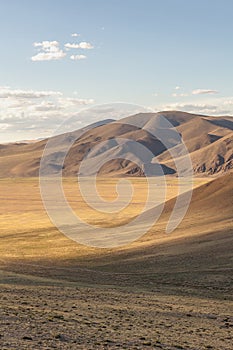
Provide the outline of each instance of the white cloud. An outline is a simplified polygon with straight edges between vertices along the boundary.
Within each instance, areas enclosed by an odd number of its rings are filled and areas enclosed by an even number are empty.
[[[217,90],[207,89],[196,89],[191,92],[191,95],[205,95],[218,94],[218,92]],[[176,86],[174,89],[177,91],[171,94],[172,97],[186,97],[190,95],[187,93],[182,93],[178,92],[181,88],[180,86]]]
[[[72,60],[82,60],[87,58],[87,56],[83,55],[71,55],[70,58]]]
[[[39,105],[35,105],[34,108],[34,110],[39,111],[52,111],[61,109],[62,108],[55,103],[50,101],[42,101]]]
[[[57,91],[40,91],[28,90],[16,89],[12,89],[8,87],[0,87],[0,98],[15,98],[30,99],[46,97],[57,96],[62,96],[62,93]]]
[[[79,49],[80,48],[78,43],[66,43],[65,46],[66,49]]]
[[[59,98],[58,101],[60,105],[64,108],[72,107],[77,106],[93,104],[94,103],[94,99],[89,99],[71,98],[68,97],[64,98]]]
[[[196,95],[207,94],[215,94],[220,93],[216,90],[208,89],[196,89],[192,91],[192,95]]]
[[[59,43],[56,41],[43,41],[41,42],[34,42],[34,47],[38,47],[45,51],[49,52],[51,51],[55,51],[59,50]]]
[[[186,93],[172,93],[172,97],[185,97],[190,96]]]
[[[85,42],[80,42],[79,45],[80,48],[83,49],[92,49],[95,47],[90,44],[91,43]]]
[[[202,101],[193,102],[195,101],[181,102],[173,103],[156,106],[156,110],[160,111],[163,110],[180,110],[186,112],[202,114],[209,115],[214,115],[218,116],[225,115],[229,115],[233,116],[233,97],[215,98],[210,98],[210,97],[205,99],[205,101],[201,100]]]
[[[37,53],[33,56],[32,55],[31,59],[33,62],[40,61],[45,61],[60,60],[66,57],[68,55],[67,54],[64,50],[60,48],[60,45],[58,41],[43,41],[41,42],[34,42],[33,46],[37,49]],[[95,48],[93,46],[93,45],[88,42],[82,41],[84,42],[76,43],[67,43],[64,45],[64,49],[68,51],[71,49],[83,49],[87,50]],[[86,56],[84,55],[72,55],[70,58],[73,60],[81,60],[86,58]],[[79,36],[79,34],[75,33],[71,35],[75,37]]]
[[[0,130],[2,130],[3,131],[8,129],[11,125],[7,123],[0,123]]]
[[[36,55],[31,57],[31,60],[34,61],[44,61],[59,60],[65,57],[66,55],[66,53],[61,50],[57,51],[59,52],[41,52]]]
[[[92,49],[94,48],[90,43],[86,42],[82,42],[78,43],[67,43],[63,46],[65,46],[65,48],[70,49]]]
[[[7,87],[0,87],[0,96],[1,100],[0,107],[0,131],[4,130],[5,132],[0,132],[0,142],[7,142],[10,140],[16,140],[37,138],[42,137],[46,134],[47,136],[51,133],[68,118],[73,115],[76,116],[83,107],[93,103],[95,101],[89,98],[69,97],[65,97],[61,92],[55,91],[49,91],[14,89]]]
[[[225,105],[229,105],[232,106],[233,104],[233,98],[225,100],[223,104]]]
[[[73,37],[77,37],[82,36],[80,34],[76,33],[72,33],[71,36]]]
[[[181,88],[180,86],[177,86],[173,89],[177,92],[172,93],[171,96],[174,97],[185,97],[190,95],[187,93],[182,92],[184,93],[182,93],[180,92]]]
[[[59,43],[56,41],[43,41],[41,42],[34,42],[34,44],[33,44],[35,48],[39,48],[40,52],[33,56],[31,58],[32,61],[44,61],[59,60],[65,57],[66,55],[66,53],[62,50],[59,47]]]
[[[205,103],[175,103],[173,104],[165,105],[160,108],[163,110],[178,110],[191,113],[205,114],[208,115],[221,114],[220,110],[218,110],[218,106],[216,105],[209,104]]]

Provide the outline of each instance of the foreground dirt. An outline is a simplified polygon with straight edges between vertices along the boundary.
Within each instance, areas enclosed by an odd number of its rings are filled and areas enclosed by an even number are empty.
[[[232,245],[233,241],[232,200],[232,177],[229,176],[198,188],[194,191],[191,205],[187,214],[180,226],[172,235],[164,235],[164,227],[171,212],[172,202],[165,209],[165,214],[150,232],[132,245],[117,249],[97,249],[83,246],[70,240],[63,235],[49,222],[40,200],[38,184],[35,179],[4,179],[0,181],[0,338],[0,350],[81,349],[89,350],[96,349],[188,349],[199,350],[206,349],[225,350],[232,349],[233,337],[233,268]],[[69,199],[74,205],[74,209],[80,209],[85,218],[92,217],[75,192],[75,182],[69,179],[65,184]],[[145,192],[144,181],[135,180],[139,195],[133,200],[133,208],[127,210],[120,219],[132,216],[141,205]],[[112,183],[101,181],[101,188],[103,194],[113,198]],[[170,198],[176,193],[177,183],[173,180],[169,180]]]
[[[63,284],[59,281],[50,281],[40,278],[33,278],[6,273],[1,273],[1,280],[0,349],[7,349],[94,349],[214,349],[232,349],[233,335],[232,337],[233,323],[232,310],[228,301],[224,300],[168,295],[158,292],[147,292],[133,289],[129,290],[107,288],[103,286],[93,287],[87,287],[74,284]]]

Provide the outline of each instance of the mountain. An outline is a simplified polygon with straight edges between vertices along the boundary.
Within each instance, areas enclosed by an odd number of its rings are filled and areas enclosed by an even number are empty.
[[[141,113],[116,121],[109,119],[93,124],[81,129],[29,144],[19,143],[0,145],[0,177],[38,176],[42,154],[48,141],[49,145],[44,156],[43,169],[44,174],[57,174],[62,171],[64,176],[74,176],[78,173],[87,176],[93,175],[97,172],[104,176],[141,176],[146,175],[177,174],[177,167],[182,170],[178,173],[184,175],[186,171],[187,154],[186,156],[181,145],[182,139],[190,156],[194,173],[198,175],[212,175],[230,171],[233,167],[233,119],[229,117],[214,117],[192,114],[176,111],[155,113]]]
[[[43,152],[48,141],[48,139],[43,139],[43,140],[36,142],[32,144],[15,142],[10,144],[0,144],[0,177],[23,177],[38,176],[39,174],[40,163]],[[91,129],[92,130],[100,126],[113,122],[113,119],[107,119],[89,125],[81,129],[55,136],[49,139],[53,144],[53,149],[50,150],[51,154],[53,154],[55,158],[58,151],[59,153],[62,148],[66,148],[76,140],[81,135]]]
[[[221,172],[227,171],[233,168],[233,123],[232,118],[228,118],[206,117],[200,116],[180,125],[176,127],[177,131],[181,134],[185,144],[189,152],[193,166],[194,173],[197,174],[202,174],[200,173],[211,175]],[[159,156],[159,161],[174,168],[174,162],[171,158],[169,151],[167,151]],[[184,157],[178,155],[176,159],[181,165],[185,161]]]

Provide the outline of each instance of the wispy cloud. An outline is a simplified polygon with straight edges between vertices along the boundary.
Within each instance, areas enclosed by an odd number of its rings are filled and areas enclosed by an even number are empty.
[[[78,33],[73,33],[72,32],[71,37],[80,37],[82,35]]]
[[[31,57],[31,60],[34,61],[45,61],[58,60],[63,59],[66,55],[66,53],[61,50],[57,51],[59,52],[53,52],[47,53],[43,52],[39,53],[36,55]]]
[[[59,98],[58,101],[59,103],[62,108],[66,108],[80,106],[92,104],[94,103],[94,99],[87,99],[73,98],[68,97],[64,98]]]
[[[212,89],[196,89],[191,92],[192,93],[183,92],[179,91],[181,90],[181,87],[179,86],[177,86],[173,89],[176,91],[171,94],[172,97],[185,97],[193,95],[212,95],[220,93],[216,90]]]
[[[71,55],[70,58],[72,60],[82,60],[87,58],[87,56],[85,55]]]
[[[54,131],[64,120],[72,115],[76,115],[83,107],[93,104],[94,100],[90,98],[68,97],[64,96],[62,92],[58,91],[49,91],[14,89],[7,87],[0,87],[0,97],[1,101],[0,108],[0,130],[7,131],[7,135],[15,139],[17,134],[17,139],[27,138],[42,137]],[[1,135],[1,140],[6,139],[4,135]],[[81,121],[80,123],[85,125],[85,121]]]
[[[70,49],[93,49],[94,47],[93,45],[87,42],[82,42],[78,43],[67,43],[63,46],[65,46],[65,48]]]
[[[2,130],[3,131],[8,129],[11,125],[12,124],[4,123],[0,123],[0,130]]]
[[[12,89],[9,87],[0,87],[0,98],[5,98],[3,99],[10,98],[30,99],[31,99],[47,97],[57,96],[57,97],[62,95],[62,93],[61,92],[53,91],[40,91],[28,90],[16,89]]]
[[[172,93],[172,97],[185,97],[190,96],[186,93]]]
[[[204,100],[196,101],[179,102],[167,104],[162,104],[164,105],[157,106],[156,110],[179,110],[187,112],[194,113],[209,115],[214,115],[218,116],[225,115],[232,115],[233,117],[233,97],[227,97],[223,98],[208,98]]]
[[[220,93],[216,90],[208,89],[196,89],[192,91],[192,95],[196,95],[209,94],[216,94]]]
[[[35,104],[33,107],[34,110],[37,111],[45,112],[50,111],[60,110],[62,107],[58,105],[59,104],[49,101],[43,101],[39,104]]]
[[[174,92],[170,95],[173,97],[185,97],[189,95],[188,93],[183,92],[179,91],[183,89],[181,87],[177,85],[177,86],[174,87],[175,92]]]

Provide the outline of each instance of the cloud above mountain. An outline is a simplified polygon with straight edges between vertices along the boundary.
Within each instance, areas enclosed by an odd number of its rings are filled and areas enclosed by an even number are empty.
[[[216,94],[220,93],[216,90],[208,89],[196,89],[192,91],[192,95],[196,95],[209,94]]]
[[[197,101],[194,101],[189,98],[184,101],[180,101],[175,103],[169,103],[160,105],[155,107],[156,111],[163,110],[178,110],[187,112],[194,113],[219,116],[222,115],[233,115],[233,97],[221,97],[217,98],[209,97],[210,98],[201,99]]]
[[[70,97],[64,96],[62,92],[58,91],[50,91],[14,89],[9,87],[0,87],[0,130],[4,130],[10,135],[18,135],[18,139],[30,138],[37,134],[37,137],[50,135],[59,125],[72,115],[76,113],[85,106],[88,106],[94,103],[94,99],[88,98]],[[27,130],[30,130],[30,135],[27,136]]]
[[[41,91],[27,90],[17,89],[13,89],[9,87],[0,87],[0,98],[4,99],[9,98],[14,98],[31,99],[47,97],[61,96],[62,94],[61,92],[55,91]]]

